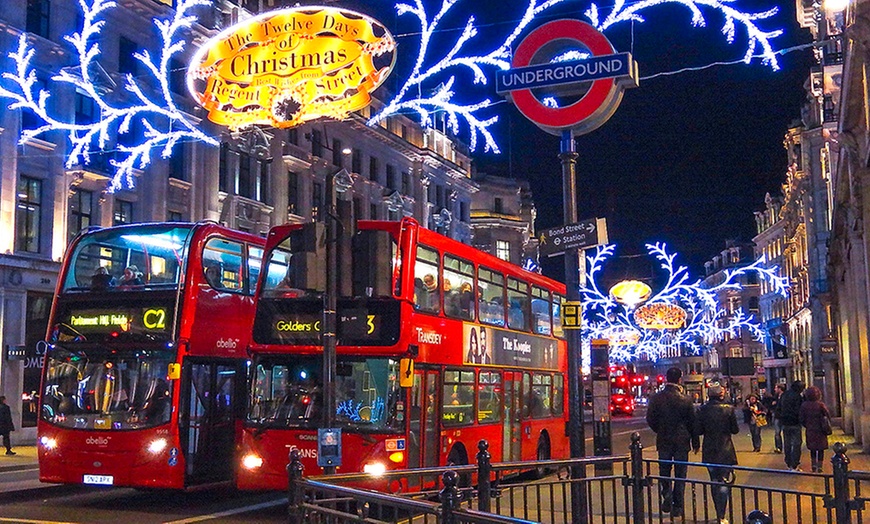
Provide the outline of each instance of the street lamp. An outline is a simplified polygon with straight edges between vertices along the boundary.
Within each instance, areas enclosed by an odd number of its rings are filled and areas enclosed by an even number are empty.
[[[353,184],[353,179],[346,169],[342,169],[327,176],[326,185],[326,202],[327,208],[325,229],[326,233],[326,269],[325,290],[323,302],[323,370],[324,392],[323,399],[325,416],[324,421],[327,428],[332,428],[336,421],[336,398],[335,385],[337,360],[336,356],[337,336],[337,297],[339,293],[338,276],[338,240],[344,234],[345,226],[342,222],[342,214],[336,211],[336,196],[346,194]],[[336,470],[335,466],[324,466],[324,474],[334,474]]]

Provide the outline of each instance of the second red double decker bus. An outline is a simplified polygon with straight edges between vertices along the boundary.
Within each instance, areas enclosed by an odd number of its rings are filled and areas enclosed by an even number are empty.
[[[265,239],[229,229],[212,222],[136,224],[84,231],[71,244],[63,262],[51,316],[44,360],[38,433],[40,479],[44,482],[174,489],[233,480],[235,445],[245,404],[247,349],[253,318],[255,285],[259,273]]]
[[[569,457],[566,423],[567,353],[561,333],[560,308],[565,286],[430,230],[407,218],[397,222],[359,221],[350,246],[342,253],[339,280],[335,419],[342,432],[341,472],[366,472],[376,475],[386,470],[470,463],[476,453],[478,440],[487,439],[493,462]],[[311,226],[288,225],[271,229],[259,285],[252,346],[252,375],[249,407],[242,434],[238,486],[243,489],[286,489],[288,450],[299,449],[307,474],[317,474],[317,429],[323,427],[323,354],[320,324],[323,314],[324,274],[315,231]]]

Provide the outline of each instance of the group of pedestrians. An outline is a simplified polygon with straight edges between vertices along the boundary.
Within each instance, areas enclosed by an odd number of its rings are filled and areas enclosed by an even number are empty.
[[[660,510],[676,518],[684,516],[684,492],[690,451],[696,453],[700,450],[711,480],[711,495],[719,524],[727,524],[726,514],[731,485],[735,482],[734,466],[738,463],[732,436],[740,432],[735,408],[725,400],[725,389],[717,382],[708,387],[708,401],[697,410],[681,386],[682,372],[678,367],[667,370],[665,386],[648,401],[647,422],[655,433],[660,467]],[[822,472],[824,451],[828,446],[827,436],[831,434],[830,414],[821,399],[821,391],[816,387],[805,388],[801,381],[795,381],[787,391],[784,385],[779,385],[773,396],[760,403],[757,396],[751,396],[745,405],[746,421],[749,427],[754,452],[761,452],[761,429],[773,419],[775,451],[784,453],[786,466],[792,471],[801,471],[802,428],[806,429],[807,448],[811,451],[812,472]]]

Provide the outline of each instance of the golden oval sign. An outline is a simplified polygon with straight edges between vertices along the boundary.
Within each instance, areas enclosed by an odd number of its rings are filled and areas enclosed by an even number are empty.
[[[234,25],[207,41],[192,58],[187,74],[188,90],[207,111],[209,120],[233,129],[258,124],[287,128],[322,117],[340,119],[370,104],[372,91],[385,81],[395,62],[395,41],[387,29],[374,19],[355,12],[327,7],[306,6],[267,12]]]

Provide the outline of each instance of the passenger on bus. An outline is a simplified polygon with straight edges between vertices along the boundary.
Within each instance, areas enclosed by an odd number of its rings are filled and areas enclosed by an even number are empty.
[[[206,279],[210,286],[217,289],[221,289],[223,287],[221,284],[221,271],[219,265],[214,263],[209,265],[205,267],[204,274]]]
[[[138,267],[134,265],[131,265],[124,269],[124,274],[118,282],[118,286],[121,287],[140,286],[143,285],[143,281],[141,280],[139,270],[138,272]]]
[[[469,319],[473,318],[473,314],[472,303],[473,301],[472,284],[468,282],[463,282],[460,287],[459,298],[458,303],[461,316]]]
[[[115,286],[115,279],[109,273],[106,267],[100,266],[96,268],[94,275],[91,277],[91,288],[95,290],[105,290]]]

